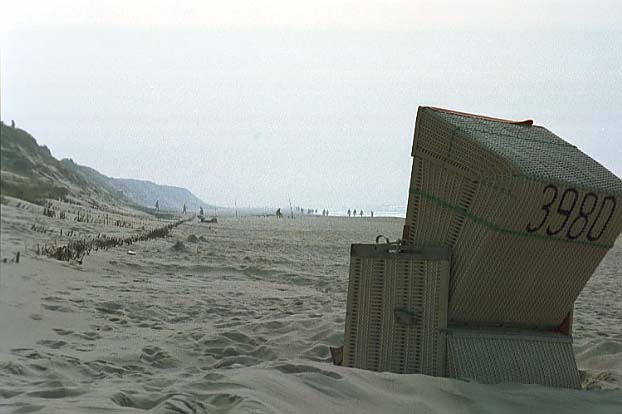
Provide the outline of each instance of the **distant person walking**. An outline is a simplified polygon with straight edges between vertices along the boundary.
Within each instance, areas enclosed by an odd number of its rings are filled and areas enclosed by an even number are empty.
[[[371,214],[372,219],[374,217],[374,213],[372,209]]]
[[[279,207],[276,211],[276,217],[279,218],[283,218],[283,215],[280,208]]]
[[[360,214],[361,218],[364,214],[364,213],[362,209],[361,208]]]
[[[357,214],[357,210],[355,208],[353,211],[353,215],[355,218]]]
[[[350,218],[351,215],[351,211],[352,210],[348,209],[347,213]]]

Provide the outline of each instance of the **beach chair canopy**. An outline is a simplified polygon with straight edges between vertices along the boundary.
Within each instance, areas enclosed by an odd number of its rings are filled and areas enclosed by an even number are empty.
[[[596,161],[545,128],[528,121],[517,122],[468,114],[430,107],[420,107],[417,116],[412,152],[413,162],[406,222],[403,238],[411,246],[443,246],[452,250],[448,311],[448,322],[454,324],[546,329],[554,329],[566,318],[581,290],[622,230],[622,181]]]

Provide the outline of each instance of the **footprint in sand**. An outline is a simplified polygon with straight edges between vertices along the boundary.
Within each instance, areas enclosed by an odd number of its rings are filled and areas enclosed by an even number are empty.
[[[210,404],[220,409],[227,410],[232,408],[243,400],[243,398],[237,395],[228,393],[220,393],[214,394],[209,396],[208,400]]]
[[[3,389],[0,388],[0,398],[6,399],[7,400],[23,393],[23,391],[17,391],[13,390]],[[45,408],[41,406],[41,407],[37,409],[39,410],[43,408]],[[38,410],[33,411],[29,411],[29,412],[33,412]],[[22,412],[26,412],[28,411],[19,411]]]
[[[64,298],[63,298],[56,296],[45,296],[47,297],[43,297],[42,300],[52,302],[64,302]]]
[[[210,394],[207,398],[195,398],[190,394],[171,394],[156,398],[151,394],[121,391],[112,396],[111,400],[120,407],[126,407],[144,410],[150,410],[157,409],[157,411],[178,413],[195,412],[210,412],[212,411],[225,412],[230,410],[244,400],[244,398],[235,394],[225,393]]]
[[[121,407],[135,408],[142,410],[150,410],[155,407],[161,402],[157,399],[151,399],[145,396],[135,395],[121,391],[113,395],[111,399],[115,404]]]
[[[122,325],[124,325],[128,324],[127,320],[120,318],[116,317],[112,317],[108,319],[108,321]]]
[[[48,358],[49,354],[44,355],[35,350],[31,348],[14,348],[9,351],[14,355],[23,357],[29,359],[41,359]]]
[[[0,372],[7,373],[12,375],[23,376],[28,376],[32,374],[32,371],[25,366],[17,362],[11,361],[4,362],[0,362]]]
[[[39,340],[41,341],[37,341],[37,344],[50,348],[55,349],[59,349],[63,347],[67,344],[65,341],[59,340]]]
[[[334,379],[342,379],[341,375],[335,372],[320,369],[312,366],[307,365],[291,364],[288,363],[284,364],[275,365],[273,368],[286,374],[316,373],[324,375]]]
[[[88,361],[83,364],[85,365],[98,375],[107,374],[125,375],[129,372],[127,368],[119,366],[109,361],[103,360],[96,360],[92,361]]]
[[[69,397],[76,397],[84,394],[86,391],[80,388],[73,388],[65,387],[59,386],[61,387],[57,387],[36,391],[30,392],[25,395],[32,397],[50,399],[57,399]]]
[[[42,304],[41,306],[46,309],[51,311],[66,312],[74,312],[74,311],[71,307],[65,306],[58,304]]]
[[[77,333],[74,335],[80,338],[92,341],[94,340],[101,339],[101,336],[95,332],[83,332],[81,333]]]
[[[155,346],[147,346],[142,349],[142,353],[139,359],[155,367],[160,368],[172,368],[178,366],[178,361],[174,358],[165,350],[159,347]]]
[[[71,347],[74,350],[80,352],[90,352],[94,350],[95,348],[95,344],[91,343],[88,343],[84,344],[72,344]]]
[[[123,310],[123,305],[119,303],[113,302],[105,302],[94,308],[98,311],[106,314],[119,315],[123,315],[124,311]]]

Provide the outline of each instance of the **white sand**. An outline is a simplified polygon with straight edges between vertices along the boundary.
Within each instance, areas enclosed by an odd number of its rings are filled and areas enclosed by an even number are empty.
[[[303,413],[527,413],[619,413],[622,406],[622,244],[620,240],[598,270],[577,302],[575,313],[575,342],[578,361],[587,390],[567,390],[516,384],[485,385],[419,375],[377,373],[331,366],[328,348],[342,343],[350,243],[372,241],[377,234],[400,237],[402,219],[305,218],[287,221],[270,218],[224,218],[217,225],[187,224],[173,231],[172,237],[133,245],[136,256],[128,255],[125,247],[89,255],[82,266],[34,256],[32,246],[57,236],[59,229],[73,227],[82,234],[123,233],[128,229],[42,217],[39,206],[17,209],[13,200],[2,208],[0,258],[10,258],[17,249],[23,253],[20,264],[0,264],[0,413],[56,412],[61,413],[139,412],[145,409],[155,413],[250,412]],[[29,230],[35,220],[51,230],[45,234]],[[207,241],[186,242],[190,234],[206,237]],[[170,249],[177,240],[184,241],[185,251]]]

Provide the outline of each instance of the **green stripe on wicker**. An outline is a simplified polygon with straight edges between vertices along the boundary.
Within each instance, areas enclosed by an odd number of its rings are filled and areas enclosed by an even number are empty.
[[[451,209],[477,223],[485,226],[497,232],[520,237],[529,237],[543,240],[560,242],[565,243],[574,243],[587,245],[600,248],[609,249],[613,247],[614,243],[603,244],[579,240],[571,240],[555,237],[545,236],[537,234],[516,231],[508,229],[490,222],[483,218],[473,214],[459,206],[453,205],[444,200],[433,195],[418,191],[412,191],[411,194],[419,195],[430,200],[444,208]]]

